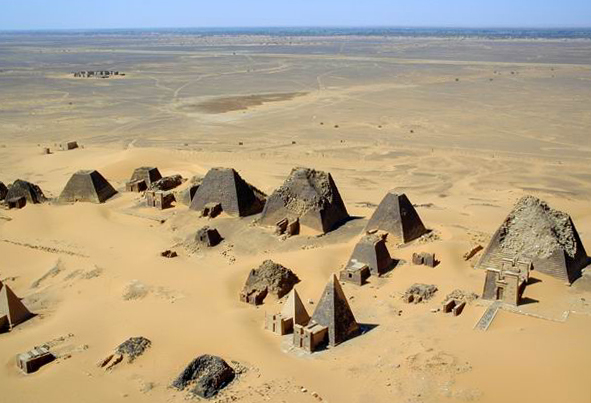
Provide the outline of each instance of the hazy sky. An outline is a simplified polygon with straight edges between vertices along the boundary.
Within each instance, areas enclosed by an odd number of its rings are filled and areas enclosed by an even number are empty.
[[[206,0],[0,0],[0,30],[26,29],[169,27],[292,26],[366,26],[370,25],[393,26],[520,27],[591,27],[591,0]]]

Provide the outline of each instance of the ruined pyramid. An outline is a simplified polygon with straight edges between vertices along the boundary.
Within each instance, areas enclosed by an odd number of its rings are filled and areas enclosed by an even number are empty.
[[[325,172],[299,167],[293,169],[283,185],[276,189],[268,199],[263,211],[260,224],[271,226],[286,218],[291,221],[298,217],[301,225],[323,233],[330,231],[350,217],[336,186],[330,174]]]
[[[493,236],[476,267],[481,269],[492,268],[500,268],[502,258],[523,258],[532,260],[534,270],[541,272],[565,281],[571,283],[581,275],[581,271],[588,263],[588,258],[577,231],[570,216],[563,212],[554,210],[543,201],[533,196],[525,196],[517,202],[514,208]]]
[[[59,197],[59,202],[83,202],[102,203],[117,193],[117,192],[99,172],[95,170],[81,170],[72,175]]]
[[[280,314],[284,318],[291,318],[294,324],[305,325],[309,322],[310,318],[308,313],[295,288],[294,287],[289,294],[287,299],[283,306]]]
[[[229,168],[212,168],[206,175],[193,197],[190,208],[193,210],[201,211],[208,203],[220,203],[224,212],[230,215],[237,216],[246,216],[258,213],[263,209],[265,195],[242,179],[240,175],[233,169]]]
[[[346,297],[336,276],[332,275],[312,316],[311,321],[328,328],[328,345],[335,346],[359,334],[360,329],[350,308]]]
[[[366,227],[366,231],[377,230],[382,230],[388,232],[390,236],[402,243],[407,243],[418,238],[428,232],[424,225],[414,207],[405,194],[398,195],[391,190],[382,200],[370,219]]]
[[[385,273],[391,269],[394,262],[390,255],[386,245],[384,237],[377,234],[365,234],[362,238],[356,245],[347,265],[348,266],[358,262],[368,266],[372,275],[378,276]]]
[[[11,330],[15,326],[25,321],[33,316],[20,300],[8,286],[0,282],[0,333]]]
[[[44,202],[46,199],[40,187],[32,183],[23,180],[17,179],[13,184],[9,185],[5,198],[7,200],[20,197],[25,197],[27,202],[28,203],[35,204]]]

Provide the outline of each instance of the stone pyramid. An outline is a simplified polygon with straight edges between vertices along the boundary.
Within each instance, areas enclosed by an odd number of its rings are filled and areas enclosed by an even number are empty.
[[[25,321],[33,316],[29,311],[9,287],[0,282],[0,331],[9,330],[13,327]]]
[[[385,273],[391,269],[394,262],[390,255],[383,237],[377,234],[365,234],[356,245],[347,265],[348,266],[357,262],[362,263],[368,266],[372,275],[378,276]]]
[[[366,227],[366,231],[377,230],[382,230],[388,232],[390,236],[402,243],[406,243],[416,239],[428,232],[424,225],[414,207],[405,194],[398,195],[391,190],[382,200],[370,219]]]
[[[282,318],[292,318],[294,324],[302,325],[306,325],[309,321],[310,317],[308,313],[295,288],[294,287],[289,294],[287,299],[282,308],[281,313]]]
[[[220,203],[224,212],[230,215],[237,216],[246,216],[258,213],[263,209],[264,203],[264,194],[242,179],[240,175],[233,169],[229,168],[212,168],[206,175],[193,197],[190,208],[199,211],[203,209],[207,203]]]
[[[15,198],[21,197],[25,197],[28,203],[35,204],[44,202],[46,199],[40,187],[32,183],[23,180],[17,179],[13,184],[9,186],[6,194],[4,199],[9,200]]]
[[[153,183],[163,178],[157,167],[140,167],[135,169],[129,182],[134,182],[144,180],[148,188]]]
[[[283,185],[273,192],[265,205],[260,222],[263,225],[274,225],[286,217],[290,222],[298,217],[301,225],[323,233],[330,231],[349,218],[349,215],[332,176],[328,173],[307,168],[298,167],[293,169]]]
[[[360,329],[350,308],[346,297],[336,276],[332,275],[328,283],[314,312],[311,320],[319,325],[328,327],[328,345],[335,346],[359,334]]]
[[[59,202],[83,202],[102,203],[117,193],[117,192],[103,176],[97,170],[81,170],[72,175],[59,197]]]
[[[534,270],[541,272],[565,281],[571,283],[581,275],[581,271],[588,263],[589,259],[570,216],[563,212],[554,210],[543,201],[533,196],[526,196],[519,200],[498,230],[496,231],[478,263],[476,268],[501,268],[502,258],[524,258],[532,261]]]

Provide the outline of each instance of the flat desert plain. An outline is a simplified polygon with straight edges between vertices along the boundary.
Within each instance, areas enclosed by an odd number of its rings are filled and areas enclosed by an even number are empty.
[[[28,204],[23,210],[0,210],[0,280],[10,287],[37,316],[0,335],[0,402],[183,402],[188,395],[169,386],[189,361],[202,354],[218,355],[240,371],[238,377],[212,400],[219,402],[553,402],[587,403],[591,401],[591,279],[584,275],[572,285],[534,270],[519,312],[500,310],[486,332],[473,328],[488,306],[478,299],[456,317],[434,311],[455,288],[482,294],[485,274],[474,267],[481,254],[465,261],[463,255],[477,245],[485,246],[518,199],[531,194],[570,214],[585,246],[591,251],[591,42],[583,40],[491,40],[471,38],[318,37],[134,34],[0,34],[0,180],[7,184],[19,178],[38,184],[47,197],[58,197],[73,172],[96,168],[120,193],[103,204]],[[269,296],[259,308],[239,301],[239,294],[250,270],[269,258],[293,270],[302,279],[296,288],[311,314],[331,273],[337,273],[347,262],[377,204],[390,189],[407,195],[431,233],[429,237],[401,246],[388,240],[390,255],[402,261],[393,271],[360,287],[347,283],[342,286],[356,319],[369,331],[336,347],[309,355],[291,347],[290,336],[279,337],[263,329],[265,313],[278,312],[282,307]],[[353,219],[324,236],[304,233],[284,240],[254,222],[259,216],[204,218],[181,203],[162,211],[144,206],[141,195],[124,191],[134,168],[154,165],[165,175],[204,176],[211,167],[232,167],[252,185],[270,195],[297,165],[330,172]],[[147,337],[153,344],[140,358],[107,371],[96,364],[133,335]],[[47,343],[58,358],[35,373],[25,376],[15,365],[15,355]],[[225,239],[219,246],[195,251],[185,245],[203,225],[215,226]],[[402,294],[413,283],[435,284],[439,289],[433,298],[421,304],[404,304]],[[441,262],[436,268],[410,264],[413,252],[434,252]],[[126,75],[112,78],[74,78],[72,73],[83,70],[117,70]],[[80,149],[60,152],[56,144],[76,140]],[[159,255],[168,248],[180,255],[170,260]]]

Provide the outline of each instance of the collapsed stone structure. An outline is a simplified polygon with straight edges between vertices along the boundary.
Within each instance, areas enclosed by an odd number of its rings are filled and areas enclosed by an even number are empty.
[[[31,313],[14,293],[9,286],[0,282],[0,333],[7,332],[19,324],[29,319],[34,315]]]
[[[473,301],[479,297],[476,294],[458,289],[456,289],[446,296],[446,297],[442,303],[442,313],[450,313],[454,316],[459,316],[463,311],[467,304]]]
[[[371,217],[366,227],[366,231],[377,230],[387,231],[389,235],[401,243],[408,243],[420,237],[428,232],[411,202],[405,194],[400,195],[390,190],[382,200]]]
[[[192,394],[205,398],[212,398],[235,379],[235,372],[233,368],[228,365],[226,361],[219,357],[210,355],[201,355],[189,363],[186,367],[172,383],[172,387],[178,390],[182,391],[189,387]]]
[[[349,215],[335,183],[329,173],[301,167],[293,168],[285,182],[267,199],[260,221],[262,225],[274,226],[284,219],[290,222],[298,220],[300,225],[324,233],[331,231],[337,226],[348,219]]]
[[[336,277],[332,275],[308,324],[304,325],[294,324],[294,333],[293,342],[294,346],[305,350],[309,352],[313,352],[326,344],[333,347],[353,337],[357,336],[360,332],[360,328],[351,310],[345,295]]]
[[[43,366],[55,360],[56,357],[51,353],[48,347],[44,346],[34,347],[32,350],[16,355],[16,364],[19,369],[26,374],[33,373],[37,371]]]
[[[283,335],[292,333],[295,325],[305,326],[309,321],[310,317],[295,288],[293,288],[284,304],[280,313],[276,314],[266,314],[265,327],[268,330],[279,335]]]
[[[17,199],[21,197],[24,197],[28,203],[35,204],[41,203],[47,200],[46,199],[40,187],[32,183],[23,180],[17,179],[14,183],[8,186],[7,192],[5,196],[5,200],[8,201],[12,199]]]
[[[500,268],[487,268],[482,298],[488,300],[499,301],[516,306],[521,302],[522,295],[529,280],[529,275],[533,267],[531,260],[503,258]]]
[[[123,76],[126,75],[119,72],[120,71],[107,70],[91,71],[87,71],[83,70],[83,71],[74,72],[73,75],[76,78],[110,78],[114,76]]]
[[[241,217],[259,213],[263,208],[265,199],[265,195],[257,189],[245,181],[234,169],[228,168],[212,168],[205,176],[202,183],[196,191],[193,197],[190,208],[197,211],[202,211],[205,206],[210,203],[220,203],[224,212],[230,215]]]
[[[68,141],[70,142],[62,143],[59,145],[60,149],[66,151],[73,150],[79,148],[77,141]]]
[[[588,263],[588,257],[572,220],[568,214],[553,209],[543,201],[533,196],[526,196],[520,199],[500,227],[495,233],[477,265],[481,269],[501,269],[503,258],[512,258],[531,260],[535,270],[572,284],[581,275],[581,271]]]
[[[130,179],[126,184],[126,191],[140,192],[147,189],[155,182],[163,178],[157,167],[140,167],[135,169]]]
[[[117,193],[110,183],[96,170],[80,170],[72,175],[60,195],[58,200],[63,203],[80,202],[103,203]]]
[[[107,370],[110,370],[125,360],[129,364],[133,363],[137,358],[144,354],[147,349],[151,346],[151,342],[148,338],[141,337],[132,337],[122,343],[115,349],[114,353],[109,355],[98,364],[98,366]]]
[[[278,299],[289,293],[293,289],[294,285],[300,281],[297,275],[287,268],[270,260],[266,260],[257,268],[251,270],[244,286],[241,292],[240,297],[241,301],[255,305],[261,305],[268,294],[272,294]]]
[[[164,177],[150,183],[149,189],[157,191],[168,191],[174,189],[182,184],[185,180],[180,174],[173,175]]]
[[[437,286],[433,285],[424,284],[416,283],[409,287],[406,291],[402,298],[405,303],[412,303],[417,304],[431,299],[438,290]]]

